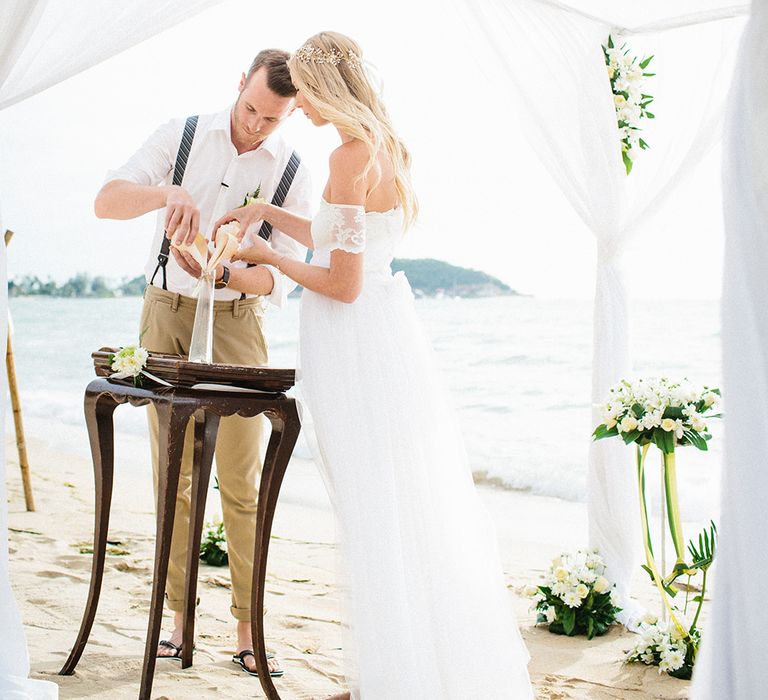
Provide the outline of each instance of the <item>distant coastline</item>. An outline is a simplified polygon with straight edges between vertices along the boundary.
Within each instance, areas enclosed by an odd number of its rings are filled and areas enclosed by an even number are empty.
[[[428,259],[395,259],[391,265],[394,272],[403,271],[407,277],[416,297],[455,297],[470,298],[508,296],[518,296],[519,293],[498,279],[482,271],[455,266],[439,260],[426,258]]]
[[[520,294],[498,279],[481,271],[456,266],[434,259],[395,259],[391,265],[394,272],[404,272],[409,281],[415,296],[419,298],[428,297],[432,298],[453,297],[471,298],[505,296],[516,296]],[[12,297],[38,296],[72,298],[111,298],[129,296],[142,296],[145,285],[145,276],[141,275],[131,279],[126,278],[117,283],[102,276],[90,276],[84,273],[79,273],[60,285],[50,278],[44,280],[34,275],[28,275],[10,280],[8,284],[8,294]]]

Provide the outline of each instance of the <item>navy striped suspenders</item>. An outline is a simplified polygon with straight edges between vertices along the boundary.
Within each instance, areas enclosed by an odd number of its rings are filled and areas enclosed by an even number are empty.
[[[187,117],[183,134],[176,159],[173,178],[173,185],[179,186],[182,182],[193,140],[198,120],[198,115]],[[165,234],[162,240],[160,253],[158,255],[158,262],[149,284],[152,284],[158,271],[162,269],[162,289],[167,290],[166,267],[170,251],[170,242]]]

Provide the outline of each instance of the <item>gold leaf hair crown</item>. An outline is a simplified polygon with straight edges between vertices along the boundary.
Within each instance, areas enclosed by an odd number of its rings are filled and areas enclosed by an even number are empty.
[[[351,49],[345,53],[335,48],[327,51],[309,44],[306,44],[297,50],[295,55],[298,60],[304,63],[329,64],[336,66],[344,60],[353,67],[357,67],[361,65],[361,60]]]

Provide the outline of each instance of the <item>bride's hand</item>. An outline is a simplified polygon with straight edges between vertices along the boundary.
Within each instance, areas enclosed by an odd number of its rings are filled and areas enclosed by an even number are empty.
[[[216,221],[212,228],[212,237],[214,241],[218,229],[224,224],[236,221],[240,224],[240,228],[237,234],[237,238],[241,241],[250,227],[257,223],[264,220],[267,204],[258,202],[242,207],[237,208],[230,211],[223,215],[220,219]]]
[[[233,261],[241,260],[253,264],[267,264],[274,265],[280,258],[264,239],[256,235],[250,246],[238,250],[232,258]]]

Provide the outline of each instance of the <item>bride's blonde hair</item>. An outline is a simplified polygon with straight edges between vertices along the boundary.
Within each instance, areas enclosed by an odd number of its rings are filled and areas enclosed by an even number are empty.
[[[338,32],[325,31],[312,36],[289,58],[288,65],[293,83],[321,117],[352,137],[366,144],[370,157],[360,178],[366,178],[377,163],[379,152],[383,149],[393,164],[395,186],[407,226],[414,221],[418,212],[418,204],[410,179],[411,156],[404,143],[395,132],[386,109],[363,64],[361,48],[354,40]],[[382,178],[379,171],[376,183]]]

